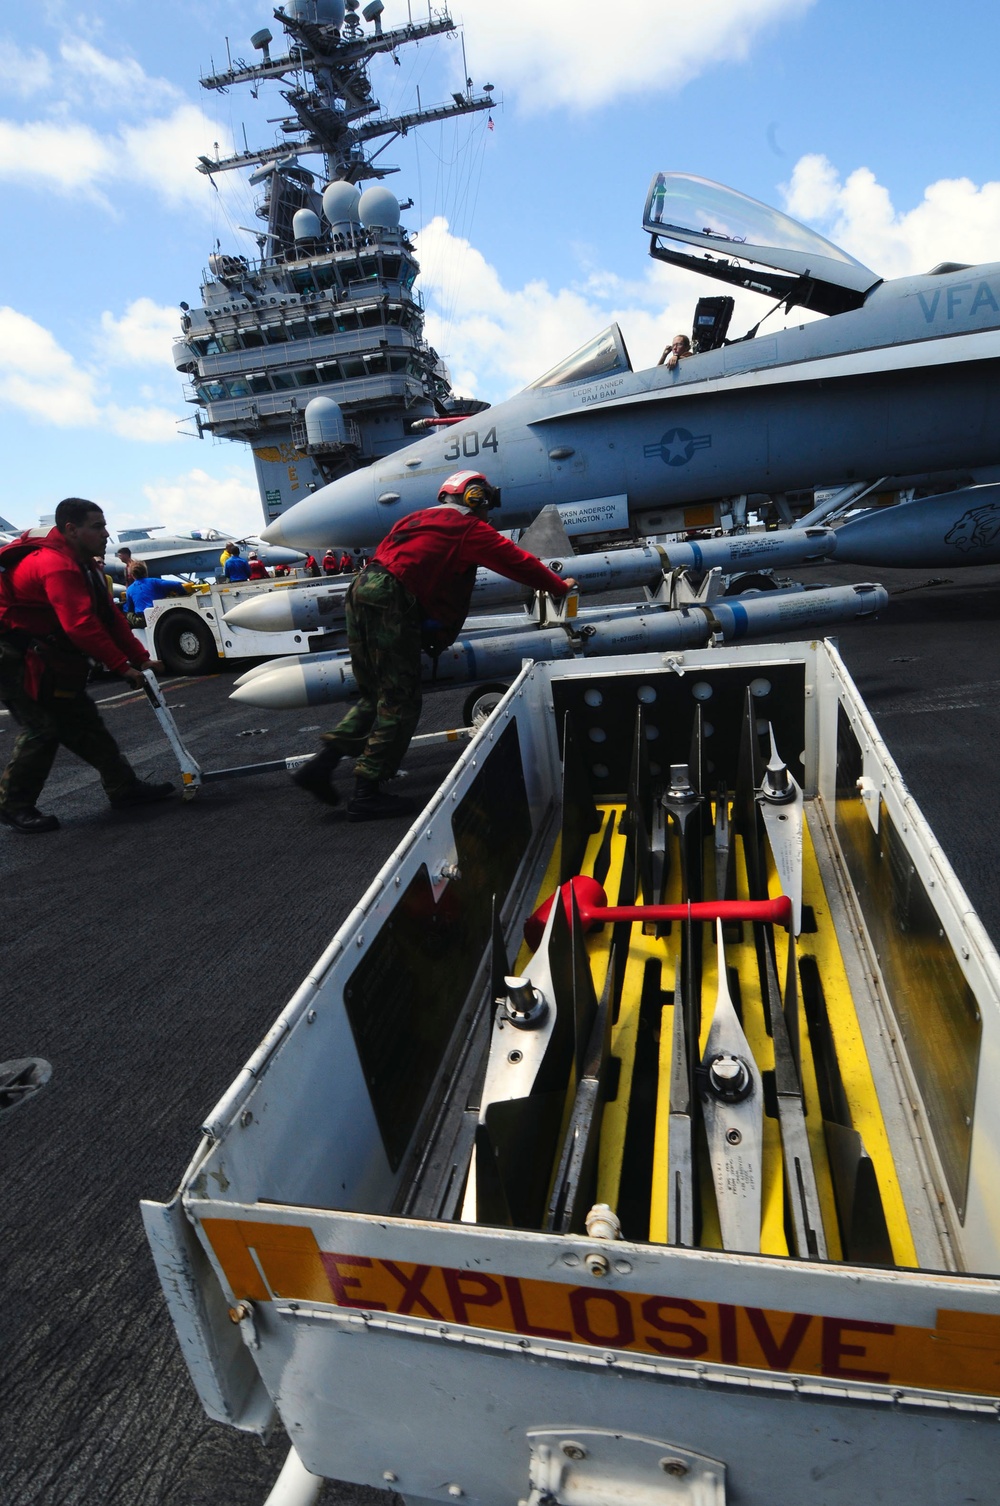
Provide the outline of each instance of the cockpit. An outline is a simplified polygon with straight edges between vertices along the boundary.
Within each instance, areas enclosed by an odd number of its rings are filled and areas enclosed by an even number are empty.
[[[799,306],[829,315],[860,307],[869,291],[881,281],[878,275],[813,230],[765,204],[726,186],[690,174],[657,172],[650,183],[643,215],[643,227],[651,236],[650,254],[655,258],[779,299],[789,308]]]
[[[526,390],[556,388],[630,372],[633,368],[618,325],[614,323],[530,384]]]

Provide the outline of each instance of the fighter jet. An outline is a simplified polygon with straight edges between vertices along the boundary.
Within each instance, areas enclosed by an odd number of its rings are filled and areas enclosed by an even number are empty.
[[[833,503],[796,521],[808,523],[886,493],[908,497],[907,487],[946,493],[937,507],[924,495],[907,518],[907,564],[980,564],[1000,557],[1000,503],[970,484],[1000,479],[1000,262],[975,267],[944,262],[926,274],[887,281],[817,233],[784,214],[729,188],[688,174],[658,173],[651,182],[642,219],[653,257],[775,299],[772,312],[800,308],[825,317],[762,334],[759,323],[740,339],[726,340],[731,298],[702,300],[694,325],[695,353],[675,365],[634,372],[620,329],[613,324],[510,400],[445,427],[367,468],[339,479],[288,510],[263,531],[269,542],[314,549],[334,539],[370,547],[402,515],[434,503],[442,480],[454,469],[481,468],[502,491],[499,528],[526,526],[546,503],[558,504],[570,533],[626,530],[639,537],[675,528],[678,507],[764,493],[782,505],[786,493],[834,488]],[[903,507],[873,514],[883,521],[865,532],[863,562],[894,565],[894,517]],[[837,558],[851,560],[850,539],[858,518],[839,531]]]
[[[213,529],[200,533],[163,536],[161,527],[155,526],[143,529],[124,529],[117,534],[117,542],[109,543],[105,564],[106,571],[115,579],[124,580],[124,565],[117,555],[119,548],[130,548],[134,560],[143,562],[151,576],[179,575],[214,576],[220,568],[220,556],[228,541],[238,542],[244,553],[254,550],[268,567],[281,564],[294,566],[303,562],[305,555],[296,549],[269,544],[263,541]]]

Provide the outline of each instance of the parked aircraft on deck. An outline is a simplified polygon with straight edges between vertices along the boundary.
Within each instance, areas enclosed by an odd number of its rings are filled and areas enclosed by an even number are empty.
[[[1000,481],[1000,262],[974,266],[943,262],[926,274],[887,281],[808,227],[734,190],[688,174],[657,173],[649,187],[643,219],[653,257],[773,298],[787,313],[797,307],[827,316],[766,334],[756,326],[741,339],[725,341],[730,299],[702,300],[695,322],[695,354],[675,365],[634,372],[620,329],[613,324],[515,397],[451,425],[314,493],[269,524],[262,535],[272,543],[312,549],[335,540],[365,547],[380,539],[400,516],[435,502],[440,484],[452,470],[476,466],[503,490],[498,527],[526,526],[546,503],[557,503],[571,533],[627,530],[639,536],[667,530],[679,506],[764,493],[783,507],[786,493],[833,487],[833,500],[798,521],[813,522],[878,496],[915,487],[944,494],[865,514],[839,529],[837,556],[850,561],[852,540],[865,524],[864,563],[977,564],[1000,558],[1000,492],[973,484]],[[895,556],[896,523],[905,518],[906,560]]]
[[[254,550],[267,566],[303,564],[305,555],[296,549],[279,546],[254,538],[242,538],[237,534],[211,529],[201,533],[166,535],[158,526],[144,529],[125,529],[118,533],[116,542],[109,543],[105,564],[106,571],[115,579],[124,580],[124,566],[117,556],[117,549],[128,546],[134,559],[145,564],[151,576],[182,575],[214,576],[220,568],[220,557],[228,541],[237,542],[245,555]]]

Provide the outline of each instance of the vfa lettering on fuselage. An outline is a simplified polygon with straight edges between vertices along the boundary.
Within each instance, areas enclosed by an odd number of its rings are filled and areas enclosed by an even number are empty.
[[[951,321],[964,318],[972,319],[984,312],[1000,315],[1000,288],[994,290],[988,280],[982,279],[978,281],[964,281],[936,289],[931,293],[920,291],[917,295],[925,322],[929,324],[941,320]]]

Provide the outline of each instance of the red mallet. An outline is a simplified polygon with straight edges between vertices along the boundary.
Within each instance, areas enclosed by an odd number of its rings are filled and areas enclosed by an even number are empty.
[[[575,896],[578,912],[586,930],[606,922],[658,922],[689,919],[697,921],[740,921],[763,922],[788,926],[792,917],[792,901],[786,896],[764,901],[710,901],[662,905],[608,906],[606,892],[595,879],[580,874],[561,887],[567,921],[571,919],[572,897]],[[537,950],[555,898],[554,893],[529,917],[524,926],[525,941],[533,950]]]

